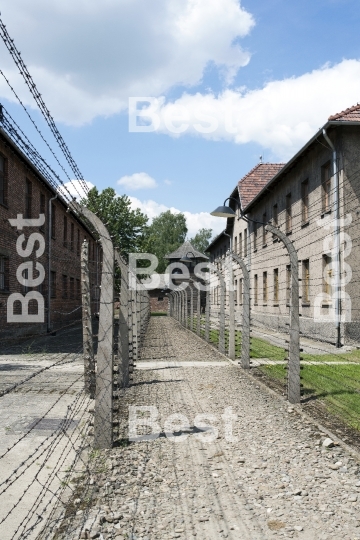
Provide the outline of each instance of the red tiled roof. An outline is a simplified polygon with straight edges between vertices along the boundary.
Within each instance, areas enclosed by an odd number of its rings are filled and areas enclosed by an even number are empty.
[[[330,121],[338,120],[339,121],[356,121],[360,122],[360,104],[355,105],[355,106],[348,108],[345,110],[341,112],[331,116],[327,119]]]
[[[286,165],[282,163],[278,164],[264,163],[259,163],[246,175],[238,182],[238,187],[242,208],[246,208],[248,205],[275,175]]]

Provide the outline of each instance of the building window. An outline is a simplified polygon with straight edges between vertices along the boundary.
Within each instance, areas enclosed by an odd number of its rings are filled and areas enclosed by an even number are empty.
[[[65,300],[68,296],[68,280],[67,275],[62,275],[62,296]]]
[[[32,182],[31,182],[27,179],[26,178],[25,185],[25,213],[24,217],[28,219],[32,218]]]
[[[73,277],[70,277],[70,299],[74,299],[75,295],[75,281]]]
[[[5,205],[7,205],[7,162],[6,158],[1,155],[0,156],[0,204]]]
[[[278,206],[279,205],[275,204],[273,206],[273,225],[277,227],[278,225]]]
[[[81,230],[77,229],[77,245],[76,252],[79,257],[80,254],[80,231]]]
[[[266,211],[264,214],[263,212],[263,217],[262,222],[263,220],[262,239],[263,247],[265,247],[267,243],[267,233],[266,229],[267,217]]]
[[[247,229],[244,229],[244,257],[247,257],[248,248],[247,245],[248,241],[247,234]]]
[[[76,279],[76,297],[79,301],[81,298],[81,292],[80,279]]]
[[[55,271],[51,271],[50,274],[50,294],[51,298],[56,298],[56,273]]]
[[[54,204],[52,204],[51,207],[52,210],[51,211],[52,214],[51,219],[51,235],[54,240],[56,237],[56,208]]]
[[[254,246],[254,251],[258,250],[257,249],[257,235],[258,233],[257,224],[254,224],[254,242],[253,240]]]
[[[28,268],[24,269],[21,276],[22,286],[22,293],[25,294],[29,291],[28,281],[29,277]]]
[[[9,260],[7,257],[0,255],[0,290],[3,291],[8,291],[9,289]]]
[[[274,270],[274,303],[278,303],[279,301],[279,273],[277,268],[275,269]]]
[[[237,253],[237,247],[238,249],[237,240],[237,236],[235,236],[234,241],[234,252]]]
[[[70,230],[70,250],[73,251],[74,251],[74,238],[75,232],[74,227],[74,223],[71,223]]]
[[[67,216],[64,216],[63,223],[63,246],[66,247],[67,247],[67,235],[68,237],[67,226],[68,222],[67,220]]]
[[[46,216],[46,199],[44,194],[42,193],[40,193],[40,201],[39,210],[39,214],[44,214],[42,215]],[[40,231],[44,232],[45,223],[39,227]]]
[[[307,259],[308,260],[303,260],[302,265],[302,302],[306,304],[310,303],[310,283],[309,264],[309,260]]]
[[[326,212],[330,211],[330,207],[331,179],[331,167],[330,162],[325,165],[321,168],[322,192],[322,212]]]
[[[267,271],[263,272],[263,302],[266,303],[267,303],[268,299],[268,292],[267,275]]]
[[[291,293],[291,265],[287,265],[286,268],[286,304],[289,305],[290,305]]]
[[[239,281],[239,304],[242,305],[243,303],[243,279],[242,277]]]
[[[309,220],[309,184],[307,179],[306,181],[302,182],[301,187],[302,209],[302,224],[307,224]]]
[[[331,258],[327,255],[323,255],[323,291],[324,293],[329,295],[330,297],[332,294],[332,262]]]
[[[258,276],[256,273],[254,276],[254,305],[257,305],[258,303]]]
[[[239,256],[241,257],[243,256],[242,249],[242,233],[240,233],[239,236]]]
[[[286,197],[286,232],[289,233],[292,231],[292,206],[291,193],[289,193]]]

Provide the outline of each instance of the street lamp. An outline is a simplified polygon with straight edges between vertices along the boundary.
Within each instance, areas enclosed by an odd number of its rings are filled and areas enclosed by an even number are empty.
[[[235,218],[236,214],[233,209],[228,206],[225,205],[228,200],[232,200],[236,202],[239,206],[240,207],[238,200],[232,197],[228,197],[224,202],[223,205],[218,207],[212,212],[210,214],[217,217],[231,218]]]
[[[191,251],[188,251],[185,256],[180,259],[180,262],[188,263],[192,263],[196,258],[195,254]],[[189,253],[192,254],[193,257],[188,257]]]

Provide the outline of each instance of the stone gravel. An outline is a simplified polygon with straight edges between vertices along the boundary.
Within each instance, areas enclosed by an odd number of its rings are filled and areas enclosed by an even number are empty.
[[[141,358],[143,362],[157,360],[224,362],[220,365],[197,367],[159,367],[153,370],[135,370],[133,383],[121,399],[119,433],[124,446],[100,453],[90,462],[93,493],[91,506],[77,512],[63,538],[162,539],[216,539],[227,538],[233,540],[284,538],[360,540],[360,464],[337,444],[305,417],[281,398],[271,394],[243,371],[170,318],[159,317],[151,319]],[[160,438],[126,444],[129,406],[156,407],[161,431]],[[169,415],[178,413],[187,416],[189,425],[174,427],[175,434],[168,437],[170,429],[165,423]],[[238,418],[225,426],[223,416],[226,409]],[[145,419],[147,412],[141,411],[138,416]],[[214,428],[205,427],[206,422]]]

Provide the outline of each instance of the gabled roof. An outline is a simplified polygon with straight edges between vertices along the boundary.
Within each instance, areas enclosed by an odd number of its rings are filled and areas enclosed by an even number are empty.
[[[276,174],[284,167],[284,163],[275,164],[267,163],[259,163],[238,182],[238,187],[242,209],[246,208],[248,205]]]
[[[163,258],[170,259],[180,259],[188,254],[189,254],[189,258],[193,257],[192,253],[193,254],[195,255],[195,258],[206,260],[208,260],[208,257],[202,253],[196,250],[189,241],[185,241],[178,249],[171,253],[164,256],[166,257]]]
[[[328,121],[347,121],[352,122],[356,121],[360,122],[360,104],[356,105],[346,109],[343,111],[329,117]]]

